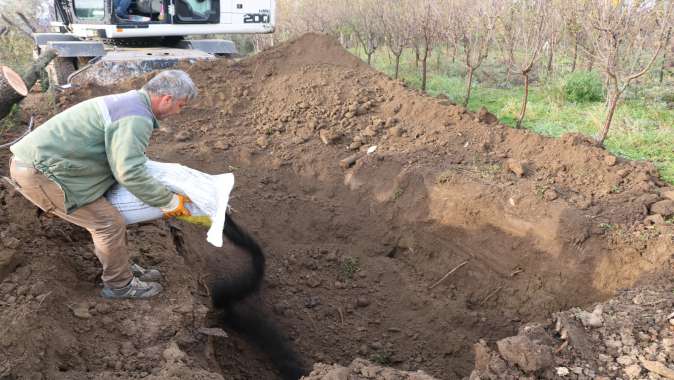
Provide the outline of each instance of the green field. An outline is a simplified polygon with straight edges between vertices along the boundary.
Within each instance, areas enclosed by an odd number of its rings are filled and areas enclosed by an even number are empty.
[[[662,178],[674,184],[674,82],[671,71],[665,74],[664,85],[657,84],[657,70],[654,70],[627,91],[618,107],[605,145],[609,151],[619,156],[635,160],[651,160],[659,167]],[[530,88],[529,99],[523,127],[545,135],[557,137],[567,132],[578,132],[592,137],[596,134],[604,120],[604,101],[574,102],[566,100],[564,84],[570,70],[569,62],[556,63],[553,74],[547,79],[544,67],[541,75]],[[488,61],[479,69],[474,78],[472,93],[468,108],[473,112],[483,106],[496,115],[506,125],[514,127],[521,105],[523,86],[510,84],[514,81],[508,81],[503,68],[498,62]],[[441,49],[428,59],[429,70],[427,92],[431,95],[445,94],[451,101],[462,104],[465,94],[464,66],[458,61],[452,63],[445,49]],[[413,87],[421,88],[421,75],[416,67],[413,53],[408,52],[403,55],[400,78]],[[391,77],[394,73],[394,60],[383,48],[373,56],[373,66]],[[354,48],[354,53],[365,59],[365,55]],[[520,79],[513,75],[515,81]]]

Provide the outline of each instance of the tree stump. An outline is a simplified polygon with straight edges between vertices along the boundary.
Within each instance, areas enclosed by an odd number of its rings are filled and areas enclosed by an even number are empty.
[[[0,120],[10,113],[12,106],[28,95],[28,88],[20,75],[7,66],[0,66]]]

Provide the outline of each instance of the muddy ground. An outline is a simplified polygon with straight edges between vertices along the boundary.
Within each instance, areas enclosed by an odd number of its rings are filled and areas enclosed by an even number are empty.
[[[622,367],[598,366],[599,347],[581,354],[556,325],[553,313],[607,301],[627,287],[640,294],[667,283],[671,267],[674,203],[673,189],[660,180],[653,164],[618,159],[576,134],[553,139],[505,127],[485,110],[475,114],[442,98],[431,98],[375,72],[328,37],[311,34],[238,62],[201,63],[185,67],[200,88],[200,98],[176,118],[162,122],[147,154],[158,161],[178,162],[208,173],[234,172],[237,181],[231,204],[240,222],[258,238],[268,256],[267,277],[255,303],[279,325],[308,365],[315,362],[347,364],[358,358],[408,371],[420,370],[439,379],[458,379],[471,375],[486,378],[509,368],[514,376],[556,377],[556,365],[576,369],[575,360],[585,364],[597,375],[620,376]],[[0,188],[0,378],[65,379],[187,378],[272,379],[278,377],[264,355],[231,330],[227,338],[204,335],[200,328],[217,326],[218,320],[209,303],[207,286],[214,277],[238,271],[247,262],[233,248],[216,249],[205,243],[205,231],[192,225],[161,221],[129,227],[129,243],[136,262],[163,270],[165,293],[148,302],[111,302],[100,299],[99,268],[87,232],[42,214],[7,186]],[[527,372],[495,344],[537,320],[550,337],[553,359]],[[90,97],[140,87],[147,77],[108,87],[83,87],[58,96],[56,110]],[[23,115],[36,114],[40,123],[54,112],[43,93],[24,100]],[[484,367],[493,353],[507,366],[498,371]],[[662,291],[660,306],[671,309],[671,291]],[[6,172],[8,151],[0,152],[1,170]],[[580,370],[565,378],[594,378]],[[174,245],[177,234],[185,241],[181,250]],[[355,154],[358,159],[351,165],[341,161]],[[629,322],[641,329],[641,318]],[[658,326],[668,330],[667,317]]]

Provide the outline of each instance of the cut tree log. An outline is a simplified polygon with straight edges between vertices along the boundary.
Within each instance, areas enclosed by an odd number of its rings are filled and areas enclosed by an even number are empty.
[[[14,104],[15,104],[28,95],[28,89],[22,78],[17,73],[7,66],[0,66],[0,120],[9,114]]]
[[[49,49],[44,51],[38,58],[34,64],[29,68],[23,78],[10,68],[6,66],[0,66],[0,119],[2,119],[10,113],[12,106],[22,100],[37,81],[39,79],[40,73],[57,55],[57,51],[53,49]]]

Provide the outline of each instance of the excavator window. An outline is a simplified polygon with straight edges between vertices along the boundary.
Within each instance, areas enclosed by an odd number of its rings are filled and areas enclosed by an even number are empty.
[[[83,20],[94,20],[98,21],[103,19],[105,15],[104,4],[104,0],[73,0],[73,5],[75,12],[76,18]]]
[[[175,0],[176,17],[182,22],[195,22],[211,20],[219,11],[218,7],[219,1],[217,0]]]
[[[162,0],[135,0],[135,9],[138,14],[146,16],[151,17],[151,15],[156,15],[160,14],[161,10],[162,10],[163,4]]]
[[[113,4],[117,18],[134,22],[164,22],[168,16],[167,14],[164,0],[113,0]]]

